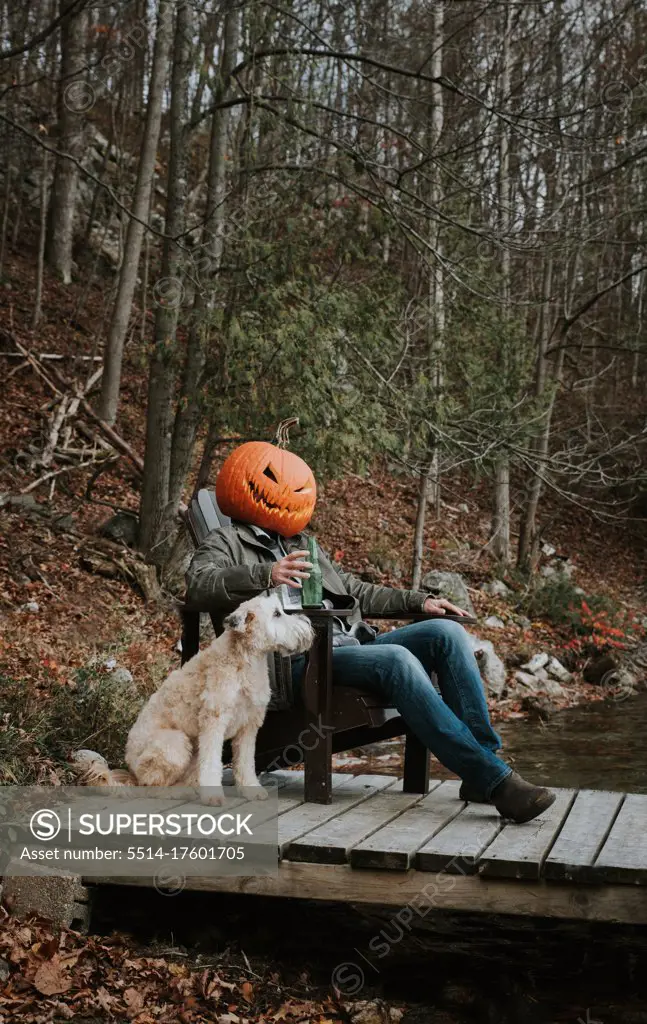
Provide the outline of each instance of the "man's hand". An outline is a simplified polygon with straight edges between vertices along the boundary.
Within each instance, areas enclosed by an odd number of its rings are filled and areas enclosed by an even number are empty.
[[[448,612],[461,616],[468,616],[469,613],[455,605],[445,599],[437,598],[427,598],[424,603],[423,607],[423,611],[429,614],[438,615],[442,615]]]
[[[309,578],[308,570],[312,568],[312,563],[303,559],[309,555],[308,549],[291,552],[272,566],[271,578],[272,586],[285,585],[301,588],[300,580]]]

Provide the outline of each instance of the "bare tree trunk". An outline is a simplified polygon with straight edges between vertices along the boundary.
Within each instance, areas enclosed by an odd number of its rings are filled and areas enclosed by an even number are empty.
[[[215,410],[210,417],[208,430],[195,483],[193,490],[193,496],[197,495],[198,491],[207,486],[211,474],[216,445],[220,439],[221,427],[221,419]]]
[[[4,267],[8,223],[11,198],[12,170],[12,163],[7,159],[5,174],[5,183],[2,225],[0,231],[0,280],[1,280]]]
[[[538,555],[537,515],[545,477],[545,467],[550,443],[552,420],[555,404],[557,389],[554,389],[545,417],[543,431],[535,448],[536,466],[529,490],[528,497],[521,528],[518,564],[522,569],[531,570],[535,568]],[[562,377],[564,358],[564,348],[558,354],[555,372],[555,383],[559,383]]]
[[[58,124],[59,130],[58,149],[78,159],[82,155],[84,127],[84,113],[88,99],[83,89],[85,74],[85,51],[88,21],[86,8],[74,9],[61,23],[61,74],[58,93]],[[74,230],[78,184],[78,167],[70,160],[58,155],[55,165],[49,216],[49,226],[45,256],[48,264],[66,285],[71,283]],[[69,6],[61,0],[60,9]]]
[[[209,317],[214,307],[215,286],[223,252],[226,211],[226,154],[230,109],[225,107],[214,112],[211,133],[207,202],[202,242],[208,265],[196,293],[188,341],[180,396],[173,433],[169,490],[169,509],[177,509],[190,463],[201,413],[200,389],[211,328]],[[220,76],[226,92],[231,71],[236,64],[240,26],[240,9],[234,0],[228,0],[224,19],[222,53]]]
[[[494,496],[494,505],[492,523],[492,537],[490,549],[495,558],[504,564],[508,563],[510,556],[510,469],[509,460],[505,458],[500,458],[495,465]]]
[[[501,245],[502,302],[505,317],[510,315],[510,251],[507,237],[511,206],[510,155],[509,126],[502,119],[499,152],[499,222],[498,226]],[[500,455],[495,465],[495,477],[490,549],[495,558],[505,565],[510,561],[510,471],[508,455]],[[505,106],[510,94],[511,53],[510,48],[512,5],[507,5],[504,14],[503,45],[500,96],[500,103]],[[502,351],[501,360],[509,359],[509,353]]]
[[[177,371],[176,332],[179,309],[183,297],[181,251],[175,240],[181,236],[185,225],[186,197],[186,127],[189,79],[191,70],[191,41],[193,21],[190,5],[181,1],[177,9],[175,30],[169,131],[170,139],[165,230],[167,237],[164,244],[160,277],[155,286],[155,338],[149,373],[145,458],[140,513],[140,547],[150,557],[158,541],[159,528],[167,507],[169,496],[173,410]]]
[[[632,363],[631,382],[632,388],[636,389],[638,387],[640,363],[640,345],[643,334],[643,308],[645,277],[645,273],[640,274],[640,282],[638,292],[637,319],[635,349]]]
[[[124,253],[108,337],[106,343],[104,370],[99,408],[100,418],[112,425],[116,419],[119,400],[123,351],[136,285],[143,235],[147,221],[155,169],[156,155],[161,122],[163,100],[173,23],[173,4],[168,0],[160,0],[143,140],[133,203],[128,224]]]
[[[445,305],[440,228],[440,221],[430,223],[430,241],[427,309],[428,353],[431,386],[433,390],[432,409],[431,415],[435,419],[441,415],[442,395],[444,384],[444,353]],[[417,513],[414,535],[414,548],[412,574],[414,590],[420,587],[424,558],[424,528],[428,504],[433,502],[439,512],[440,504],[440,494],[439,453],[435,437],[429,432],[430,459],[420,478]],[[444,7],[442,3],[435,3],[433,10],[433,49],[430,72],[435,80],[431,87],[432,102],[430,144],[432,153],[439,143],[444,126],[444,92],[440,84],[443,62]],[[441,200],[442,186],[438,163],[433,162],[431,169],[430,204],[433,212],[437,210]]]
[[[537,527],[537,516],[545,478],[547,457],[549,452],[553,414],[557,390],[555,385],[545,412],[540,435],[530,449],[535,462],[521,518],[517,556],[517,565],[522,571],[529,572],[535,569],[539,554],[539,539]],[[554,258],[553,246],[549,243],[549,252],[545,255],[542,279],[542,301],[538,329],[538,344],[535,375],[535,395],[540,402],[545,395],[549,372],[548,349],[554,326],[553,302]],[[564,163],[561,154],[553,154],[551,167],[547,172],[547,186],[546,207],[550,213],[557,209]],[[551,51],[555,53],[555,95],[561,95],[563,76],[560,43],[555,29],[553,36]],[[564,349],[559,352],[554,371],[554,385],[561,383],[564,359]],[[585,229],[585,197],[582,189],[581,200],[581,234]],[[578,277],[579,261],[576,254],[572,276],[572,287],[574,291]],[[559,25],[563,3],[559,0],[556,9],[555,26]]]
[[[147,232],[144,237],[143,244],[144,251],[143,258],[143,267],[141,287],[140,328],[140,341],[143,348],[146,342],[147,312],[150,266],[150,237]],[[151,212],[149,208],[149,221]]]
[[[36,290],[32,323],[32,327],[37,327],[41,317],[42,297],[42,291],[44,268],[45,245],[47,229],[48,178],[48,150],[44,148],[42,152],[42,157],[40,191],[40,227],[37,263]]]
[[[433,470],[433,466],[431,462],[420,475],[417,509],[414,533],[414,554],[412,572],[412,589],[420,589],[424,559],[424,531],[426,516],[426,511],[429,498],[430,486],[430,480]]]
[[[545,419],[541,435],[533,450],[535,458],[534,474],[529,484],[527,497],[521,520],[517,564],[523,571],[529,571],[532,567],[536,544],[536,519],[542,488],[544,465],[549,446],[551,427],[553,399],[545,415]],[[539,399],[545,393],[547,374],[547,348],[552,328],[551,315],[551,303],[553,268],[553,257],[550,253],[545,260],[542,287],[543,302],[540,316],[538,353],[536,366],[535,393]]]

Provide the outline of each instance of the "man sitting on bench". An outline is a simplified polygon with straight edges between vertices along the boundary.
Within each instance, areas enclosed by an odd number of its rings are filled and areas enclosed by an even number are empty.
[[[319,552],[324,596],[352,598],[352,611],[345,629],[340,625],[334,638],[333,683],[372,691],[396,708],[408,727],[443,764],[462,779],[460,799],[493,804],[502,816],[518,823],[529,821],[553,804],[555,793],[525,781],[496,755],[502,743],[491,724],[479,669],[465,630],[459,621],[444,619],[449,613],[460,618],[466,614],[448,601],[426,593],[371,584],[345,572]],[[311,567],[302,531],[314,510],[315,483],[310,470],[295,454],[253,441],[236,449],[223,465],[216,484],[217,502],[224,513],[233,517],[231,525],[213,531],[194,553],[187,575],[187,602],[192,608],[224,614],[261,592],[283,585],[300,588]],[[427,612],[431,618],[377,635],[361,618],[387,614],[406,616],[408,612]],[[304,659],[292,665],[295,682],[303,672]],[[299,504],[298,496],[308,494],[308,503]],[[440,696],[430,679],[436,673]]]

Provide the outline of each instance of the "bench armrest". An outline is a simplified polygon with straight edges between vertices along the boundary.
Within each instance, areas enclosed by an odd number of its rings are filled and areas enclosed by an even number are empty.
[[[415,622],[436,619],[459,622],[465,625],[472,625],[477,623],[478,621],[475,617],[470,615],[460,616],[452,613],[448,613],[441,615],[423,612],[398,612],[394,613],[383,613],[366,615],[366,619],[379,621],[388,620],[402,621],[406,620]]]

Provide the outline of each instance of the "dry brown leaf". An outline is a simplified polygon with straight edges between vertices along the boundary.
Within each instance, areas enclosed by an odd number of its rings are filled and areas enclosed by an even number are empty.
[[[254,992],[252,984],[248,981],[245,981],[241,987],[241,992],[243,996],[246,1001],[251,1002],[253,997],[253,992]]]
[[[59,955],[58,959],[62,966],[69,968],[75,966],[82,954],[84,950],[77,950]]]
[[[211,981],[206,987],[204,992],[205,998],[216,1000],[216,1001],[220,999],[222,995],[222,987],[215,981]]]
[[[174,976],[179,977],[184,977],[189,973],[189,969],[186,964],[172,962],[167,965],[169,973]]]
[[[76,1015],[75,1011],[68,1005],[60,1001],[56,1001],[55,1005],[56,1019],[58,1020],[62,1019],[69,1020],[73,1020]]]
[[[125,990],[122,996],[123,1000],[131,1014],[133,1016],[137,1014],[143,1009],[145,1000],[144,995],[137,989],[130,987]]]
[[[114,1003],[114,998],[107,990],[104,986],[100,986],[97,991],[97,1000],[102,1009],[110,1011]]]
[[[64,968],[60,963],[57,958],[53,959],[42,964],[38,969],[35,975],[33,982],[34,987],[43,995],[48,996],[64,993],[71,987],[72,983],[64,972]]]

